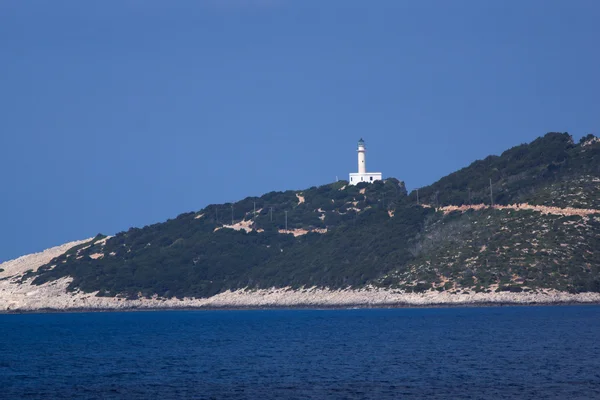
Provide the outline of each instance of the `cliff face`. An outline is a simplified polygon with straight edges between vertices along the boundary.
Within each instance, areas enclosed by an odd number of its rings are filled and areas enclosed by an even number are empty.
[[[40,307],[47,293],[52,293],[55,308],[69,308],[75,305],[94,308],[180,306],[242,306],[245,300],[250,305],[330,305],[334,303],[363,305],[424,304],[461,302],[521,302],[596,301],[600,288],[600,145],[600,141],[590,135],[576,145],[567,134],[551,133],[529,144],[517,146],[498,156],[490,156],[419,190],[419,203],[415,192],[408,194],[403,183],[391,177],[384,182],[351,186],[341,182],[300,191],[275,192],[229,204],[209,206],[162,223],[73,244],[38,257],[34,268],[14,268],[15,262],[0,266],[0,305],[12,300],[13,307]],[[493,195],[490,200],[490,179]]]

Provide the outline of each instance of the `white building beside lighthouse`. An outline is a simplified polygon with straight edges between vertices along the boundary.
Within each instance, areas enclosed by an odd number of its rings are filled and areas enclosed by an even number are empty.
[[[357,151],[358,157],[358,173],[349,173],[349,181],[350,185],[355,185],[362,182],[366,182],[371,183],[378,180],[382,180],[382,172],[367,172],[366,167],[366,152],[365,143],[363,139],[361,138],[358,143],[358,147]]]

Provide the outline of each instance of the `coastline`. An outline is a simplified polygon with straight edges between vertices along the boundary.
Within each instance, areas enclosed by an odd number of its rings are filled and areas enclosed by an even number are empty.
[[[32,285],[30,280],[21,283],[16,280],[8,280],[0,281],[0,314],[79,312],[170,311],[168,310],[266,310],[289,309],[335,309],[420,308],[480,307],[580,305],[600,305],[600,293],[581,293],[575,294],[543,289],[536,292],[526,292],[516,293],[504,292],[451,294],[447,292],[404,293],[396,290],[371,287],[352,289],[305,288],[301,289],[283,288],[257,289],[243,289],[223,292],[208,298],[151,298],[129,299],[121,297],[97,297],[96,293],[66,292],[71,279],[66,278],[38,286]]]
[[[129,308],[78,308],[62,309],[44,308],[40,309],[12,310],[0,310],[0,315],[48,314],[103,313],[154,312],[202,311],[263,311],[292,310],[374,310],[397,309],[436,309],[459,308],[469,308],[544,307],[596,306],[600,305],[600,302],[566,302],[544,303],[497,303],[493,302],[471,303],[462,304],[458,303],[446,303],[422,305],[401,304],[389,305],[373,305],[335,306],[337,305],[323,306],[267,306],[261,307],[257,306],[217,307],[213,306],[201,307],[171,307],[155,308],[141,307],[137,308],[133,307]]]

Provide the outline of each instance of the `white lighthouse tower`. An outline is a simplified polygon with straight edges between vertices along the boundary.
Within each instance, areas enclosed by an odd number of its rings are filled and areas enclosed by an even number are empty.
[[[368,173],[366,170],[366,149],[364,140],[361,138],[358,143],[358,147],[357,151],[358,155],[358,173],[349,173],[349,182],[352,186],[362,182],[366,182],[371,183],[378,180],[382,180],[382,172],[374,172]]]

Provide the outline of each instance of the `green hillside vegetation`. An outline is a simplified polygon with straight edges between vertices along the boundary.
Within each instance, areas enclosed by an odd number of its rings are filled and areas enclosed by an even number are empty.
[[[489,156],[443,178],[431,185],[419,189],[420,199],[426,203],[444,205],[478,204],[479,203],[490,204],[490,178],[492,182],[494,204],[504,205],[525,202],[541,205],[550,205],[562,207],[579,206],[600,209],[600,191],[598,183],[593,181],[600,176],[600,145],[592,134],[585,137],[576,145],[568,133],[549,133],[528,144],[523,144],[512,148],[497,156]],[[416,201],[416,191],[410,194],[411,200]]]
[[[229,289],[283,287],[321,287],[338,288],[374,286],[395,288],[410,292],[430,290],[461,292],[501,290],[518,291],[553,289],[575,292],[600,291],[600,257],[596,249],[600,248],[600,214],[586,217],[549,215],[531,211],[491,210],[445,213],[418,205],[415,192],[408,195],[403,182],[390,178],[382,182],[351,186],[345,181],[299,191],[271,192],[259,197],[249,197],[238,202],[208,206],[197,212],[186,213],[165,222],[122,232],[107,240],[101,235],[55,259],[35,272],[34,285],[66,277],[73,277],[69,289],[96,292],[101,296],[207,297]],[[575,144],[568,134],[551,133],[530,143],[515,147],[498,156],[490,156],[419,190],[421,204],[460,205],[470,203],[490,203],[488,180],[492,179],[495,204],[527,203],[563,207],[600,208],[600,142],[592,135]],[[252,232],[231,229],[232,220],[236,226],[242,223]],[[303,230],[309,233],[295,237],[293,230]]]
[[[405,265],[381,278],[380,284],[404,289],[419,286],[422,290],[431,289],[459,292],[505,290],[520,292],[548,288],[571,292],[600,291],[600,234],[600,216],[588,218],[542,214],[532,211],[520,211],[487,209],[482,211],[469,211],[463,214],[456,212],[430,219],[416,241],[416,245],[412,250],[415,257]]]

